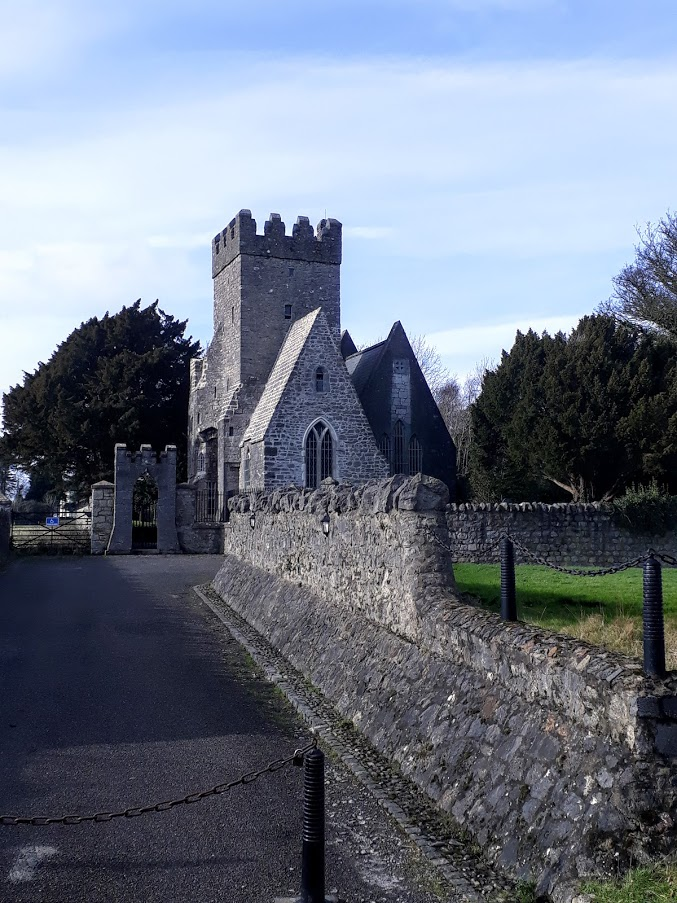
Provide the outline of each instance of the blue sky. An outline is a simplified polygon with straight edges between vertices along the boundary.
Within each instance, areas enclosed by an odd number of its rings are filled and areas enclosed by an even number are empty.
[[[84,320],[141,299],[189,321],[189,331],[205,343],[211,335],[210,239],[243,207],[250,207],[260,226],[272,210],[290,226],[301,213],[316,223],[326,214],[344,222],[343,323],[359,343],[382,337],[398,318],[410,334],[427,334],[451,371],[462,376],[511,346],[516,329],[569,329],[611,293],[611,278],[634,256],[635,229],[674,208],[677,149],[677,23],[673,0],[648,3],[544,0],[343,0],[334,3],[268,0],[244,4],[221,0],[121,0],[109,5],[73,0],[0,0],[0,335],[0,392],[21,380]]]

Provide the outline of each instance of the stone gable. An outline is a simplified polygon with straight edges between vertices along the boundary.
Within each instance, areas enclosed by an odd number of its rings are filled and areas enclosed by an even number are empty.
[[[322,310],[318,310],[299,321],[291,331],[271,375],[268,388],[262,397],[245,437],[243,456],[250,454],[250,488],[269,488],[292,485],[302,486],[305,482],[304,444],[309,430],[318,419],[327,424],[332,434],[333,450],[333,478],[342,481],[361,482],[387,476],[388,466],[378,449],[344,362],[333,340],[332,333]],[[317,391],[316,374],[318,368],[324,368],[324,391]],[[245,470],[243,458],[242,475]]]

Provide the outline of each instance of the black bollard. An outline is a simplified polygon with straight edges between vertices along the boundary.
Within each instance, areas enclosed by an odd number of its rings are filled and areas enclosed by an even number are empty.
[[[301,903],[325,903],[325,799],[324,776],[324,753],[317,747],[304,755],[303,833],[302,860]]]
[[[662,586],[661,564],[652,554],[645,563],[643,570],[643,636],[644,670],[647,675],[659,677],[665,677],[666,673]]]
[[[507,537],[501,542],[501,561],[500,565],[501,575],[501,616],[503,620],[510,621],[517,621],[516,599],[515,576],[514,549],[512,541]]]

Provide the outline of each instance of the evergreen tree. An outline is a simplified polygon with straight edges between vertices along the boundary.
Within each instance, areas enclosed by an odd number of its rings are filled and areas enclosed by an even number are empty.
[[[5,456],[28,472],[34,482],[61,492],[70,489],[85,497],[92,483],[102,479],[112,479],[114,443],[125,442],[132,450],[147,442],[160,451],[167,444],[178,445],[180,469],[185,467],[186,428],[189,388],[189,360],[199,354],[200,346],[184,336],[187,321],[179,321],[159,309],[157,302],[142,310],[140,300],[116,314],[91,319],[74,331],[57,349],[46,364],[41,363],[34,373],[25,375],[24,382],[4,395],[4,435],[1,441]]]
[[[481,497],[553,500],[553,487],[559,487],[573,502],[612,498],[630,484],[664,477],[672,482],[677,444],[677,371],[665,342],[604,315],[584,317],[567,340],[561,333],[555,336],[518,333],[510,354],[504,352],[499,366],[485,376],[482,393],[473,407],[473,485]]]

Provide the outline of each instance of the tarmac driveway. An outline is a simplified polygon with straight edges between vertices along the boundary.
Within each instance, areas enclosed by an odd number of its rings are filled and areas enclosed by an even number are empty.
[[[289,754],[309,740],[308,731],[270,684],[260,679],[251,661],[213,614],[202,606],[190,587],[210,581],[222,560],[215,556],[131,556],[17,560],[0,574],[0,815],[58,815],[113,811],[176,798],[223,783]],[[246,903],[299,893],[302,770],[290,767],[223,795],[162,813],[75,826],[0,826],[0,900],[51,903],[74,901],[178,901]],[[418,863],[407,839],[342,768],[328,762],[328,823],[327,889],[337,888],[348,903],[434,902],[425,866]]]

